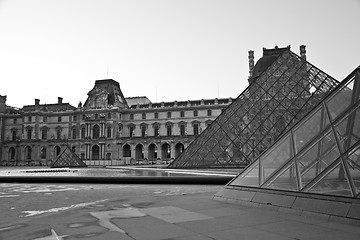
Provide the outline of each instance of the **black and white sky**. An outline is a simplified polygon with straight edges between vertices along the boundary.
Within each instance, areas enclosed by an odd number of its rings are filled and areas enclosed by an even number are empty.
[[[34,98],[40,99],[40,103],[56,103],[58,97],[63,97],[64,101],[76,106],[80,100],[83,104],[96,80],[111,78],[119,82],[125,97],[146,96],[153,102],[236,97],[247,87],[248,69],[248,50],[255,50],[255,61],[262,56],[262,48],[284,47],[290,45],[293,52],[299,54],[299,46],[305,44],[307,51],[307,60],[340,81],[356,67],[360,65],[360,34],[359,30],[360,16],[360,0],[255,0],[251,1],[229,0],[0,0],[0,95],[7,95],[7,105],[18,107],[34,104]]]

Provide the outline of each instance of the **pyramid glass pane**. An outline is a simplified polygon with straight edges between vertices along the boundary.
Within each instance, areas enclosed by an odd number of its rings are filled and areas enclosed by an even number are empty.
[[[171,168],[184,168],[185,163],[187,168],[198,168],[196,161],[201,161],[201,159],[192,157],[193,149],[197,149],[205,147],[199,142],[205,142],[216,135],[216,129],[210,127],[213,125],[219,125],[225,133],[224,138],[234,143],[228,145],[232,147],[231,152],[238,154],[232,155],[226,165],[223,165],[224,159],[219,155],[219,159],[206,161],[207,166],[203,165],[201,167],[242,167],[247,165],[253,161],[277,139],[281,135],[295,124],[326,96],[330,91],[338,85],[338,82],[286,48],[269,53],[272,61],[267,68],[262,70],[259,74],[249,79],[250,85],[234,100],[232,104],[227,107],[209,127],[202,132],[168,167]],[[217,141],[220,145],[222,141]]]
[[[353,150],[352,150],[347,159],[347,163],[350,175],[351,180],[353,181],[356,193],[356,195],[359,195],[360,193],[360,145]]]
[[[298,186],[297,177],[296,167],[294,162],[292,162],[289,166],[285,166],[285,168],[281,170],[278,174],[268,181],[268,183],[264,184],[264,187],[272,189],[292,190],[294,191],[298,190]]]
[[[246,169],[250,169],[254,172],[255,168],[259,168],[260,174],[259,179],[261,188],[267,188],[335,195],[360,198],[360,138],[358,138],[360,126],[360,103],[359,99],[360,91],[360,66],[352,72],[352,73],[306,116],[283,135],[240,174],[227,185],[232,186],[244,186],[241,181],[237,181],[237,178],[243,179],[243,174],[250,172]],[[278,159],[287,159],[286,161],[278,162],[278,166],[262,163],[277,163]],[[331,104],[336,104],[336,107],[330,107]],[[342,106],[338,101],[343,102]],[[294,144],[291,143],[293,138]],[[289,144],[282,144],[285,142]]]
[[[335,168],[327,173],[326,175],[322,177],[320,181],[319,181],[307,191],[313,193],[318,193],[330,195],[351,196],[353,196],[349,182],[347,177],[344,171],[344,167],[340,161]]]
[[[248,186],[255,187],[259,187],[260,183],[259,174],[259,161],[255,161],[251,166],[252,167],[247,168],[240,177],[233,179],[231,183],[233,185]]]
[[[273,151],[270,151],[262,157],[260,158],[261,166],[261,171],[264,181],[266,181],[269,176],[281,167],[291,158],[290,136],[291,135],[286,135],[288,136],[284,138],[277,144],[276,148],[273,148]]]

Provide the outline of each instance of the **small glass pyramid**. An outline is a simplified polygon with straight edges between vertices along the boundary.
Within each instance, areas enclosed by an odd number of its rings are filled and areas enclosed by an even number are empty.
[[[54,162],[50,167],[52,168],[69,167],[87,167],[87,166],[67,145],[65,148],[59,155]]]

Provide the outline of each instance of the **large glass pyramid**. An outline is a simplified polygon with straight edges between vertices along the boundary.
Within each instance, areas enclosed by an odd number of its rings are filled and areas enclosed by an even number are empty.
[[[313,193],[346,196],[360,198],[360,67],[358,67],[337,87],[305,117],[288,131],[241,173],[228,184],[228,186],[245,186],[306,192]]]
[[[249,80],[250,85],[226,109],[186,148],[184,152],[171,163],[167,168],[207,168],[240,167],[246,166],[253,161],[265,150],[274,143],[277,138],[311,110],[316,105],[334,88],[339,84],[337,81],[294,53],[288,48],[264,49],[263,57],[256,63],[253,76]]]
[[[67,145],[64,150],[59,155],[54,162],[50,167],[52,168],[69,167],[87,167],[87,166]]]

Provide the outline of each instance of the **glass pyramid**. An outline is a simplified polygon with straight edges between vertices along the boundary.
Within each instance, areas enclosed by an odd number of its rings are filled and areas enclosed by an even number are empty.
[[[51,168],[68,167],[87,167],[87,165],[70,149],[67,145],[66,147],[62,152],[56,159],[52,165],[50,166]]]
[[[261,153],[274,143],[277,138],[304,116],[316,105],[334,88],[339,84],[337,81],[294,53],[288,48],[264,49],[263,57],[255,64],[254,74],[249,80],[250,85],[226,109],[186,148],[184,152],[171,163],[167,168],[202,168],[243,167],[255,160]],[[308,131],[313,131],[309,127]]]
[[[227,185],[232,186],[245,186],[305,192],[360,198],[360,67],[358,67],[320,103],[306,116],[288,131]]]

